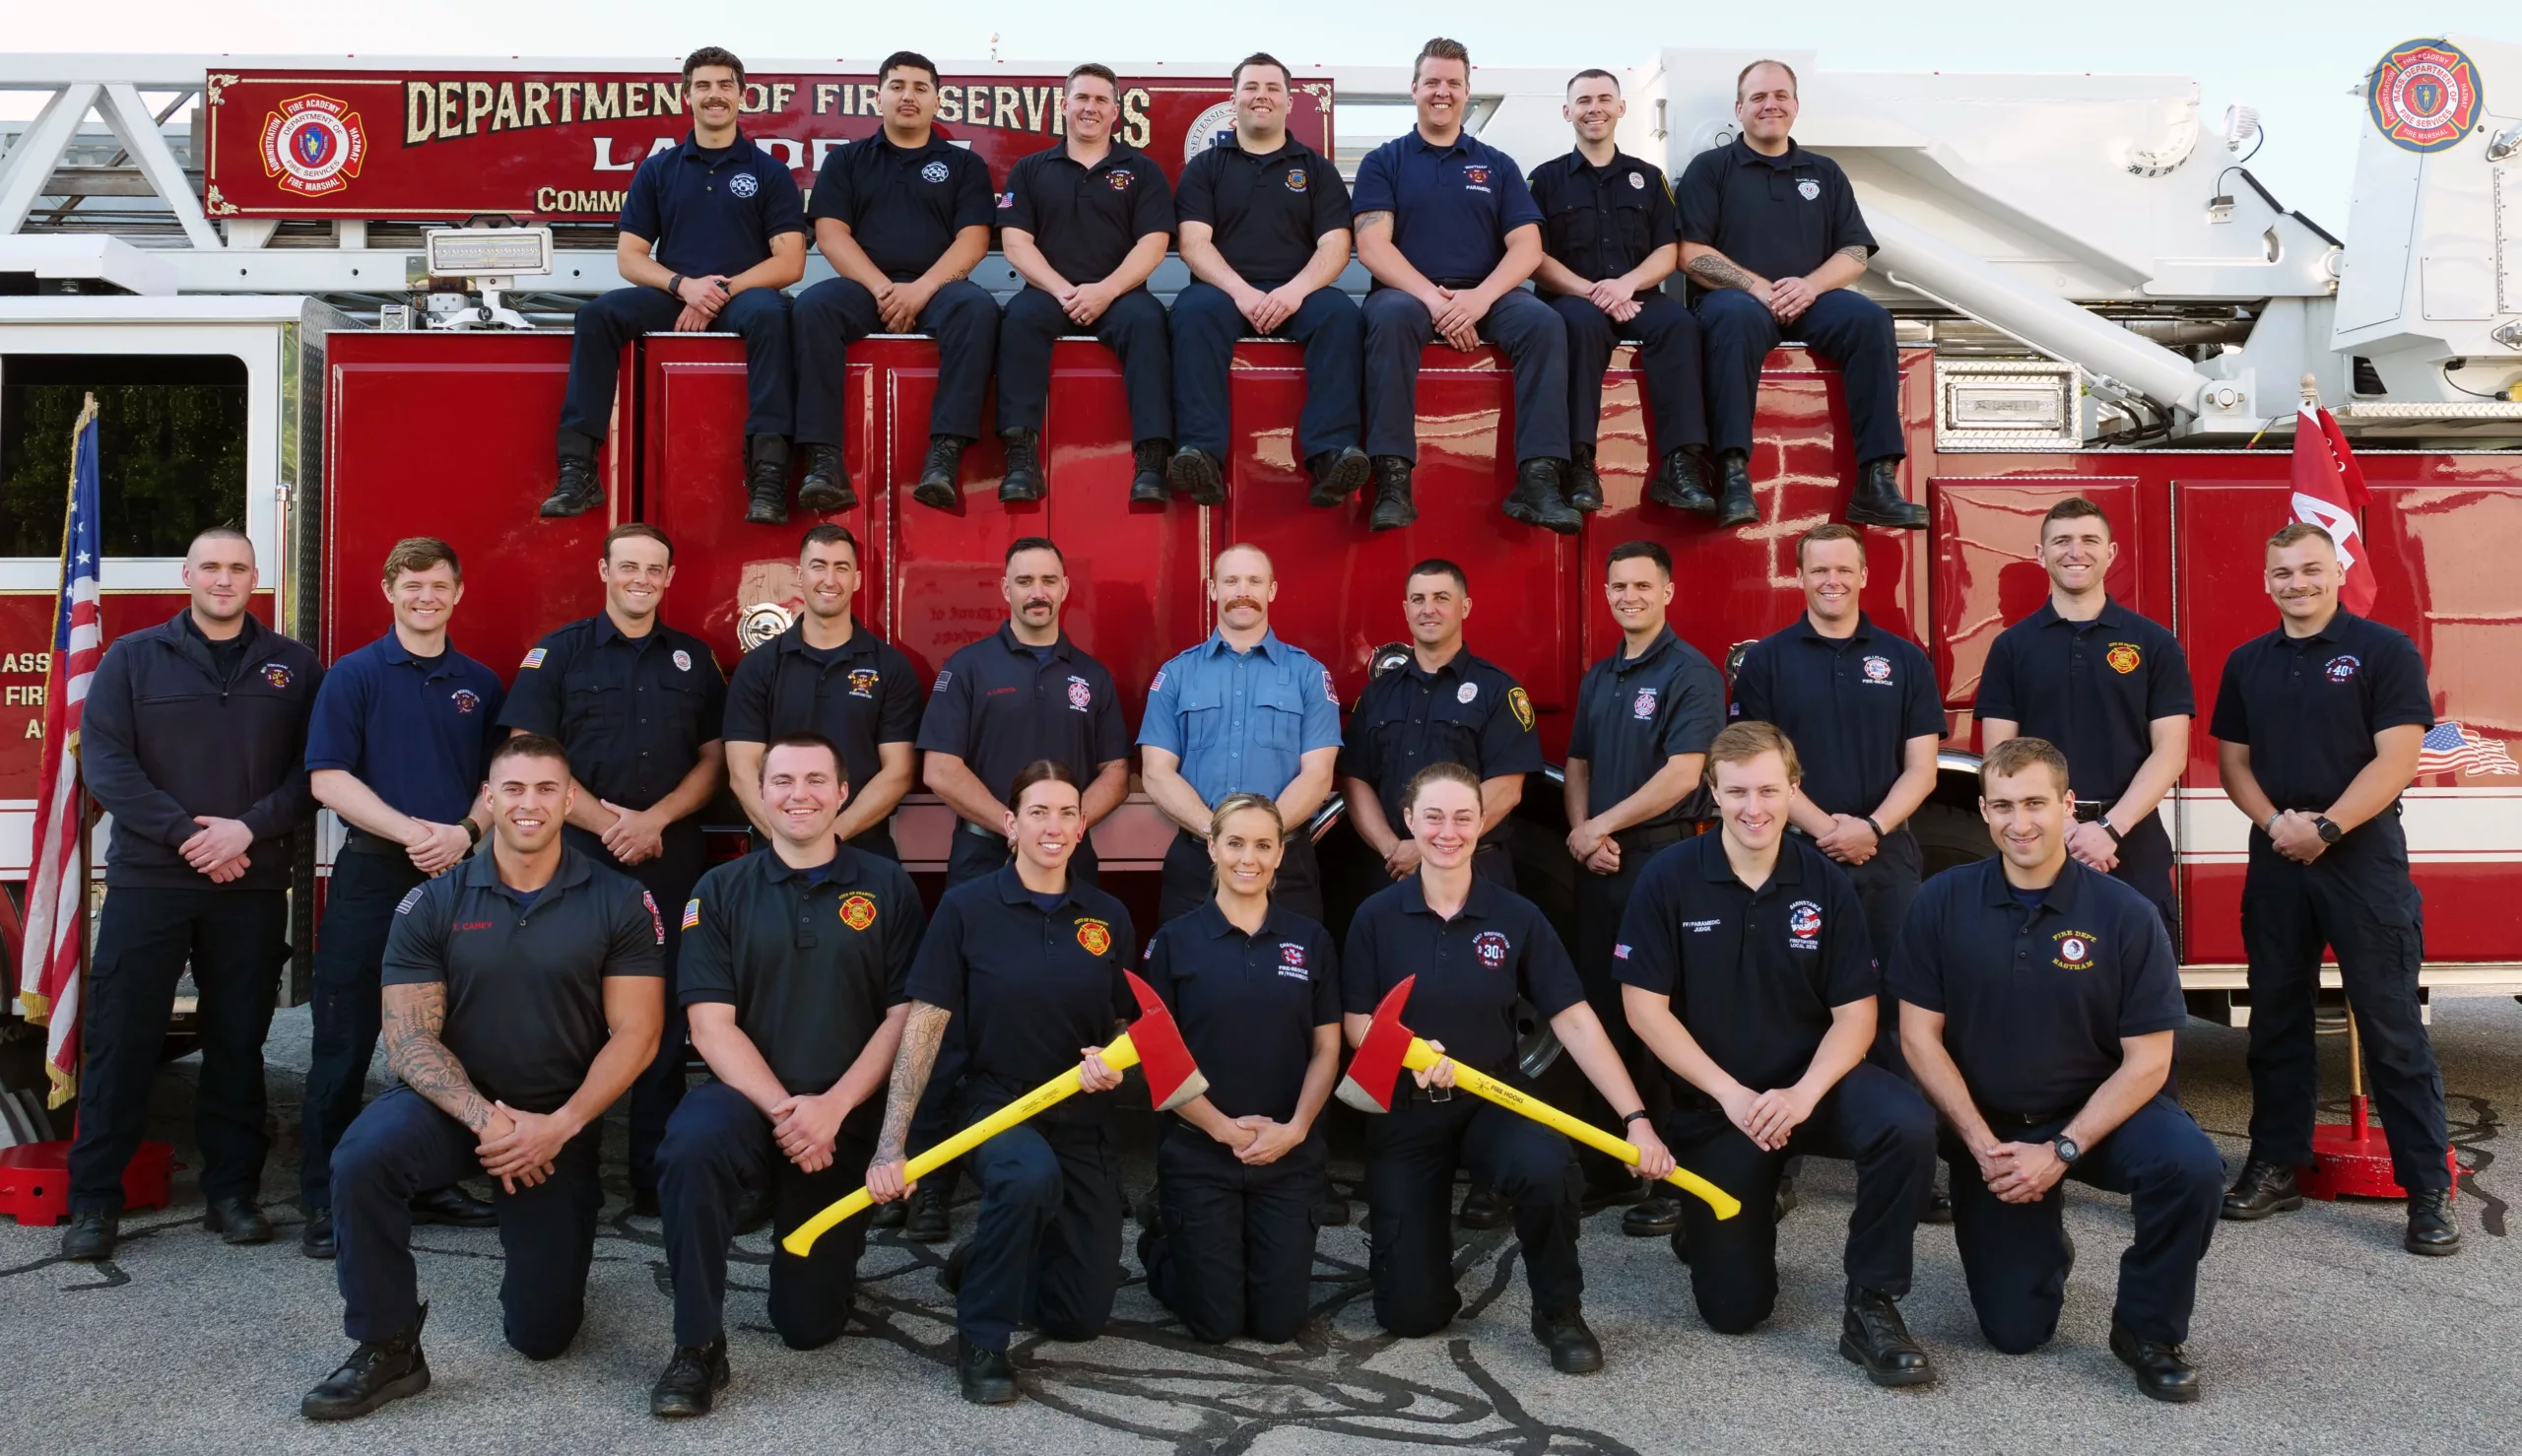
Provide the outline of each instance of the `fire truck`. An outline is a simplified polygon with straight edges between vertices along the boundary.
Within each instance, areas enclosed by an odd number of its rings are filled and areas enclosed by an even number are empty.
[[[2123,544],[2110,592],[2178,632],[2202,695],[2189,767],[2162,811],[2178,851],[2179,950],[2194,1012],[2239,1024],[2249,1016],[2237,913],[2249,827],[2220,791],[2204,715],[2227,653],[2276,621],[2261,586],[2262,542],[2293,514],[2287,453],[2306,387],[2336,411],[2373,488],[2352,551],[2379,582],[2378,617],[2414,636],[2456,752],[2430,755],[2404,807],[2427,918],[2425,991],[2436,996],[2522,992],[2522,924],[2509,899],[2522,859],[2522,576],[2505,562],[2522,531],[2522,129],[2484,99],[2522,86],[2522,46],[2456,35],[2396,44],[2356,83],[2366,115],[2343,235],[2283,205],[2246,165],[2264,139],[2247,105],[2211,115],[2187,77],[1858,72],[1778,51],[1803,77],[1799,139],[1844,165],[1881,245],[1860,287],[1897,318],[1907,495],[1933,511],[1924,532],[1869,531],[1871,615],[1929,646],[1949,711],[1939,791],[1915,820],[1933,870],[1991,851],[1975,811],[1973,691],[1994,634],[2044,599],[2033,540],[2043,510],[2071,494],[2104,504]],[[260,550],[266,618],[335,658],[387,629],[377,567],[392,540],[433,533],[462,552],[468,588],[454,644],[504,673],[540,633],[597,609],[596,542],[617,521],[655,522],[678,546],[671,618],[711,641],[723,668],[791,620],[797,529],[742,525],[743,355],[732,336],[654,335],[624,350],[597,515],[542,521],[574,305],[615,286],[613,219],[631,166],[684,133],[672,60],[13,55],[0,79],[32,119],[0,123],[0,880],[26,875],[70,420],[87,392],[104,409],[107,638],[180,609],[179,554],[200,525],[237,520]],[[1076,582],[1066,625],[1116,676],[1135,721],[1156,667],[1209,630],[1204,565],[1227,543],[1258,542],[1279,563],[1276,630],[1325,659],[1351,701],[1403,633],[1401,572],[1428,555],[1463,563],[1478,600],[1474,644],[1526,686],[1556,761],[1584,667],[1621,641],[1598,589],[1609,549],[1643,536],[1677,561],[1676,629],[1722,665],[1800,612],[1793,539],[1840,510],[1854,466],[1836,371],[1789,341],[1765,362],[1754,461],[1761,524],[1728,532],[1642,500],[1652,461],[1633,358],[1613,361],[1599,458],[1608,502],[1571,538],[1515,526],[1496,507],[1514,473],[1503,358],[1430,349],[1420,383],[1419,523],[1369,536],[1362,509],[1309,509],[1293,434],[1304,381],[1294,345],[1249,340],[1236,350],[1228,502],[1130,506],[1128,422],[1116,362],[1087,339],[1057,347],[1043,502],[1000,505],[994,439],[969,452],[959,510],[912,503],[936,357],[927,339],[884,336],[850,351],[847,466],[866,497],[845,514],[869,567],[859,614],[925,672],[998,624],[1001,552],[1019,535],[1060,539]],[[1733,79],[1751,52],[1670,48],[1625,58],[1622,147],[1678,174],[1698,152],[1733,140]],[[828,152],[875,130],[870,60],[759,62],[747,95],[748,132],[810,182]],[[1004,167],[1057,137],[1060,64],[948,63],[941,130]],[[1123,135],[1173,171],[1231,123],[1225,64],[1122,65]],[[1304,68],[1291,125],[1343,167],[1411,124],[1406,64]],[[1560,69],[1478,67],[1468,125],[1529,167],[1567,148]],[[1562,918],[1572,900],[1556,786],[1534,785],[1510,833],[1524,886]],[[1169,827],[1140,793],[1095,834],[1110,881],[1147,903]],[[895,827],[915,871],[943,869],[953,815],[915,793]],[[1354,901],[1374,868],[1333,802],[1309,827]],[[334,823],[306,849],[296,920],[299,991]],[[1004,296],[1017,283],[995,254],[975,277]]]

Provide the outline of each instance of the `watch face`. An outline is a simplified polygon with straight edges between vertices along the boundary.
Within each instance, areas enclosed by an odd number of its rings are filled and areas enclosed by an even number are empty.
[[[2343,830],[2333,822],[2323,818],[2318,821],[2317,830],[2323,842],[2335,844],[2343,837]]]

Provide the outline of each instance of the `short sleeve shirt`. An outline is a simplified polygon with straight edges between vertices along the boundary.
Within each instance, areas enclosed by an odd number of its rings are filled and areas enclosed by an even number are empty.
[[[1484,779],[1539,771],[1545,766],[1530,698],[1505,671],[1466,650],[1461,650],[1430,674],[1413,656],[1369,682],[1352,715],[1339,772],[1373,785],[1388,823],[1398,831],[1404,824],[1407,787],[1418,771],[1435,762],[1457,762]]]
[[[2195,715],[2196,705],[2185,654],[2168,629],[2114,602],[2106,602],[2101,613],[2091,622],[2069,622],[2050,603],[2003,631],[1992,643],[1973,708],[1977,718],[2014,720],[2023,735],[2051,741],[2068,757],[2072,791],[2078,799],[2107,802],[2118,799],[2152,751],[2151,723],[2157,718]]]
[[[650,241],[655,262],[690,277],[716,274],[735,276],[768,259],[771,239],[782,233],[810,232],[798,186],[787,165],[740,132],[726,149],[701,149],[690,133],[683,142],[642,162],[633,174],[619,225],[623,232]]]
[[[921,711],[920,686],[908,658],[862,624],[855,624],[850,639],[827,655],[805,646],[802,623],[751,650],[738,664],[728,689],[722,734],[727,742],[766,743],[783,734],[800,731],[820,732],[838,746],[852,785],[866,785],[880,769],[879,745],[916,741]]]
[[[1466,287],[1483,281],[1504,256],[1506,235],[1518,228],[1544,222],[1516,161],[1466,132],[1443,148],[1428,142],[1415,129],[1370,151],[1360,165],[1351,199],[1354,213],[1391,212],[1395,245],[1414,268],[1434,284]]]
[[[1162,926],[1149,941],[1141,973],[1173,1014],[1191,1057],[1208,1081],[1207,1099],[1229,1118],[1256,1115],[1284,1122],[1294,1115],[1312,1055],[1315,1029],[1340,1023],[1338,962],[1328,930],[1308,918],[1273,905],[1258,931],[1248,936],[1228,921],[1214,898]]]
[[[2408,637],[2396,629],[2340,609],[2322,630],[2305,637],[2290,637],[2282,627],[2237,648],[2225,661],[2210,730],[2217,739],[2249,746],[2251,772],[2279,810],[2326,811],[2375,755],[2373,735],[2398,726],[2434,726],[2423,661]]]
[[[1681,239],[1711,246],[1740,266],[1770,280],[1810,274],[1834,253],[1852,245],[1875,249],[1847,177],[1835,162],[1790,141],[1787,153],[1775,158],[1765,157],[1740,140],[1699,154],[1686,166],[1678,191]]]
[[[1228,266],[1254,287],[1274,288],[1295,278],[1311,260],[1323,236],[1352,225],[1349,189],[1334,166],[1302,142],[1291,138],[1269,154],[1253,154],[1230,140],[1200,152],[1185,165],[1174,201],[1178,222],[1210,225],[1213,242]]]
[[[1674,245],[1679,220],[1663,170],[1629,154],[1618,153],[1608,165],[1597,166],[1574,150],[1535,167],[1528,182],[1535,202],[1545,217],[1543,234],[1547,254],[1580,277],[1596,281],[1621,277],[1639,265],[1652,251]]]
[[[1826,814],[1871,815],[1901,774],[1906,742],[1913,737],[1942,736],[1946,725],[1932,664],[1917,643],[1880,629],[1862,614],[1851,637],[1832,639],[1815,630],[1808,616],[1754,644],[1737,670],[1734,688],[1734,718],[1774,723],[1796,747],[1805,774],[1800,791]]]
[[[1632,659],[1618,651],[1592,665],[1581,683],[1566,756],[1588,763],[1588,815],[1599,815],[1628,797],[1677,756],[1705,753],[1726,718],[1726,696],[1722,675],[1705,656],[1666,628],[1647,651]],[[1653,827],[1711,816],[1704,786],[1695,787],[1669,811],[1632,827]]]
[[[880,271],[898,283],[920,277],[942,257],[963,228],[991,226],[996,216],[987,165],[980,158],[933,133],[921,148],[898,148],[880,132],[834,150],[825,159],[810,197],[809,219],[831,219],[847,225],[853,239]]]
[[[1091,169],[1068,157],[1065,142],[1019,159],[998,200],[997,223],[1003,229],[1018,229],[1030,234],[1051,267],[1074,285],[1098,281],[1117,270],[1141,237],[1171,232],[1175,218],[1170,186],[1153,158],[1115,141]]]
[[[542,638],[523,658],[498,721],[501,727],[558,738],[568,752],[571,773],[588,793],[630,809],[646,809],[672,793],[697,762],[703,746],[719,740],[725,700],[725,683],[708,648],[700,639],[656,622],[642,637],[625,637],[607,614],[566,625]]]
[[[505,692],[494,672],[448,647],[434,658],[416,657],[390,629],[382,638],[343,656],[324,677],[317,692],[307,735],[306,765],[309,770],[339,769],[352,773],[399,813],[436,824],[452,824],[468,812],[480,791],[493,748],[508,734],[498,726]]]
[[[1130,743],[1125,714],[1108,670],[1062,633],[1047,656],[1038,655],[1003,625],[997,632],[956,650],[938,674],[918,732],[917,746],[923,751],[960,757],[993,797],[1006,804],[1017,775],[1033,761],[1046,759],[1066,765],[1079,785],[1092,783],[1103,763],[1127,759]]]
[[[1516,1080],[1517,1002],[1526,1002],[1546,1020],[1584,1001],[1583,989],[1560,936],[1532,900],[1475,877],[1468,897],[1451,919],[1438,916],[1426,903],[1422,877],[1416,873],[1369,895],[1353,916],[1342,958],[1342,1011],[1366,1016],[1405,978],[1417,977],[1402,1018],[1418,1036],[1443,1045],[1449,1057],[1495,1078]],[[1397,1091],[1409,1080],[1406,1071],[1394,1085]]]
[[[1248,791],[1275,798],[1299,772],[1303,753],[1341,746],[1338,700],[1328,671],[1310,655],[1267,633],[1250,651],[1235,651],[1215,631],[1206,641],[1168,661],[1152,681],[1138,743],[1176,754],[1186,782],[1212,806],[1230,793]]]

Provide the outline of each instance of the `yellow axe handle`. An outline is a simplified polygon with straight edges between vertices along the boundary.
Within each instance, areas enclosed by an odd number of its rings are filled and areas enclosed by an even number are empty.
[[[1071,1069],[907,1161],[905,1179],[914,1182],[939,1169],[982,1144],[1081,1091],[1081,1069]],[[829,1206],[781,1239],[784,1250],[799,1257],[808,1256],[817,1240],[827,1231],[874,1205],[867,1189],[863,1187]],[[1120,1073],[1138,1065],[1138,1054],[1126,1031],[1102,1049],[1101,1060],[1112,1070]]]
[[[1457,1061],[1453,1064],[1456,1087],[1559,1132],[1604,1154],[1635,1166],[1640,1157],[1633,1146]],[[1733,1219],[1741,1210],[1740,1201],[1694,1173],[1677,1166],[1664,1180],[1704,1201],[1720,1221]],[[1402,1063],[1411,1071],[1425,1071],[1443,1057],[1423,1039],[1413,1037]]]

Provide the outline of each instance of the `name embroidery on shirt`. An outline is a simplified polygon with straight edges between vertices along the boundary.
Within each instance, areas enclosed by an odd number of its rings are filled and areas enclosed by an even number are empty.
[[[1686,920],[1682,922],[1683,928],[1692,933],[1702,934],[1711,932],[1719,928],[1724,923],[1720,917],[1696,920]]]

